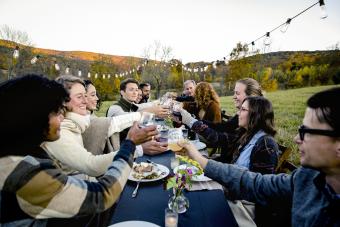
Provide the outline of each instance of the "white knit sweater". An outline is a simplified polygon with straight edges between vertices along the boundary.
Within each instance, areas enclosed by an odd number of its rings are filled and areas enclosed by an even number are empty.
[[[68,112],[65,117],[65,118],[61,124],[60,138],[53,142],[46,142],[41,145],[44,150],[53,158],[58,161],[64,171],[69,174],[73,174],[79,172],[95,177],[104,174],[109,166],[112,162],[115,152],[99,155],[94,155],[86,150],[84,147],[82,137],[81,135],[89,125],[89,118],[72,112]],[[133,122],[140,120],[140,113],[135,113],[118,116],[112,118],[111,125],[109,129],[108,135],[119,132],[128,127],[132,126]]]

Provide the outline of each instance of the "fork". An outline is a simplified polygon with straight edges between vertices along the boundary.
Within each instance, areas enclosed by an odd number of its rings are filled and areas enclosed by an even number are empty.
[[[140,182],[141,181],[138,181],[136,187],[133,192],[132,194],[132,198],[135,198],[137,194]]]

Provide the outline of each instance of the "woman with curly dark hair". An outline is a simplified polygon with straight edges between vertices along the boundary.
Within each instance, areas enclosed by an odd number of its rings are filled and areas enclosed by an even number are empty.
[[[211,84],[207,82],[201,82],[196,86],[195,93],[195,100],[197,105],[197,109],[195,114],[198,119],[203,120],[209,121],[215,123],[220,123],[221,121],[221,110],[220,101],[218,96]]]

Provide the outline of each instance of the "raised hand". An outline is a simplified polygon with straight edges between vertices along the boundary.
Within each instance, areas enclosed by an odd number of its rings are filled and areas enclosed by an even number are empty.
[[[142,144],[144,154],[153,155],[159,154],[165,152],[165,151],[169,149],[167,149],[168,143],[166,142],[159,142],[155,140],[151,140]]]
[[[207,164],[208,160],[200,154],[200,153],[192,143],[189,142],[191,141],[185,140],[180,140],[179,142],[178,140],[178,145],[182,147],[186,150],[186,154],[192,159],[198,162],[201,166],[204,169]]]
[[[179,111],[182,117],[182,123],[190,127],[191,127],[194,122],[197,120],[191,116],[191,114],[184,109],[182,108],[180,108]]]
[[[153,136],[157,135],[158,133],[158,132],[155,125],[153,125],[142,128],[139,127],[137,122],[134,122],[133,126],[130,129],[127,135],[127,139],[131,140],[134,144],[138,145],[147,141],[151,140]]]

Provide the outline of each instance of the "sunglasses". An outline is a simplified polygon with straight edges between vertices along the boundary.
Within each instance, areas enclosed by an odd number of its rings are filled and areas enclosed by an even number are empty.
[[[302,125],[298,128],[299,136],[300,136],[300,140],[303,141],[306,133],[318,135],[322,135],[332,137],[340,137],[340,133],[332,130],[314,129],[308,128],[304,125]]]

